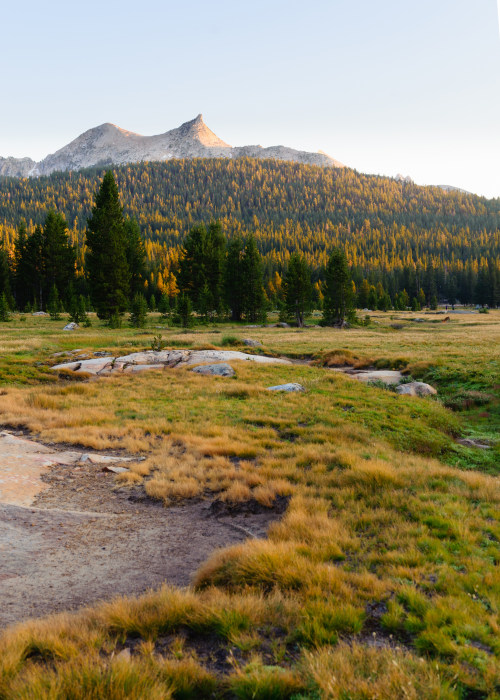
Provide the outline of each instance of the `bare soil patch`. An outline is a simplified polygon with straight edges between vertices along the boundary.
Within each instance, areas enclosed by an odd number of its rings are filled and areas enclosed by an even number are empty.
[[[48,487],[40,493],[31,507],[23,507],[0,502],[0,629],[10,624],[55,612],[71,610],[122,594],[137,594],[164,583],[186,586],[201,563],[216,549],[240,542],[250,536],[265,537],[269,523],[278,518],[281,509],[214,509],[210,500],[187,501],[167,509],[160,502],[151,500],[141,487],[116,489],[114,475],[93,464],[53,466],[41,477]]]

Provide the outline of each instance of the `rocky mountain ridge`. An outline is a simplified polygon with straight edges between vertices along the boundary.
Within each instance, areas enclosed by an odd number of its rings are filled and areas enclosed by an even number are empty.
[[[208,128],[201,114],[194,119],[183,124],[179,127],[158,135],[145,136],[125,130],[110,123],[106,123],[86,131],[68,144],[38,163],[29,158],[0,158],[0,175],[15,177],[35,177],[49,174],[56,171],[73,171],[95,166],[118,165],[147,161],[163,161],[175,158],[236,158],[245,157],[282,160],[329,167],[345,167],[341,163],[322,152],[314,153],[292,149],[281,145],[264,148],[259,145],[233,147],[222,140]]]

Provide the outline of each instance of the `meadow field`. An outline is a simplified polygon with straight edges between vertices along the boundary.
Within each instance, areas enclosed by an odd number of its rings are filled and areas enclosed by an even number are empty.
[[[122,450],[138,459],[109,486],[116,491],[138,490],[167,509],[180,503],[215,502],[232,512],[282,508],[264,538],[251,536],[234,546],[215,551],[198,569],[189,588],[164,584],[160,589],[105,601],[79,611],[19,623],[0,632],[0,698],[243,698],[336,698],[343,700],[378,698],[500,699],[500,488],[500,311],[485,313],[442,314],[401,312],[371,313],[369,324],[345,330],[317,327],[314,315],[305,329],[219,324],[182,329],[168,326],[159,314],[149,314],[147,328],[111,330],[92,317],[93,327],[63,332],[64,322],[24,314],[0,325],[0,425],[23,430],[42,442],[77,445],[96,450]],[[183,368],[95,378],[51,370],[66,352],[124,354],[150,348],[159,335],[166,348],[235,349],[292,359],[290,366],[232,362],[235,378],[203,376]],[[366,385],[337,370],[345,366],[397,369],[438,389],[437,397],[404,397],[381,385]],[[267,386],[299,381],[306,391],[292,394],[268,392]],[[259,340],[263,347],[249,349],[241,343],[246,338]]]

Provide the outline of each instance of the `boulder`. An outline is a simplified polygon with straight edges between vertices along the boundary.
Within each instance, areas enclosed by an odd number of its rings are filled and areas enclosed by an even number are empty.
[[[405,395],[423,397],[425,396],[436,395],[437,393],[436,389],[430,385],[422,382],[410,382],[412,383],[401,384],[396,388],[396,392],[400,395]]]
[[[32,312],[32,316],[48,316],[49,314],[43,311]]]
[[[288,323],[284,322],[278,322],[276,325],[276,327],[284,328],[288,328],[291,326]]]
[[[217,363],[219,364],[201,365],[196,367],[191,371],[204,375],[208,375],[224,377],[231,377],[235,375],[235,371],[233,369],[229,364],[225,363]]]
[[[252,339],[243,339],[242,342],[245,346],[258,348],[263,346],[262,345],[259,341]]]
[[[268,391],[279,391],[291,393],[292,392],[304,392],[305,388],[301,384],[297,383],[287,383],[280,385],[272,386],[267,388]]]
[[[70,322],[62,329],[65,331],[73,331],[79,328],[79,326],[78,324],[74,322]]]
[[[404,378],[401,372],[394,370],[357,370],[348,373],[350,374],[358,380],[368,383],[380,381],[387,385],[397,385]]]

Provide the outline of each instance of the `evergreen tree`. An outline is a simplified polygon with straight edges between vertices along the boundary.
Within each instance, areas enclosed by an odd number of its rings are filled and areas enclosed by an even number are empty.
[[[343,249],[337,247],[330,256],[325,273],[324,298],[324,307],[323,316],[324,322],[328,325],[342,325],[353,308],[353,299],[351,275]],[[368,283],[364,284],[365,279],[361,287],[362,293],[362,302],[370,303],[370,294]]]
[[[212,222],[209,226],[206,234],[205,243],[205,268],[206,282],[209,292],[209,307],[218,315],[221,313],[223,304],[224,280],[225,248],[225,240],[222,232],[222,228],[219,222]]]
[[[96,196],[91,216],[88,220],[86,242],[88,249],[86,261],[86,270],[93,304],[99,318],[111,321],[115,326],[121,314],[126,310],[130,291],[130,273],[126,255],[128,239],[121,205],[119,199],[118,189],[112,172],[108,171],[105,175]]]
[[[9,306],[6,295],[4,292],[0,296],[0,321],[5,322],[10,320],[10,313]]]
[[[167,293],[163,293],[160,299],[159,303],[158,308],[163,318],[168,318],[170,314],[171,308],[170,299]]]
[[[283,284],[285,296],[285,303],[288,315],[294,317],[298,327],[303,327],[305,312],[309,310],[312,291],[311,276],[311,272],[304,258],[296,252],[291,256]]]
[[[256,244],[254,236],[250,233],[245,242],[245,246],[241,262],[241,276],[240,280],[242,297],[242,311],[246,319],[252,323],[256,322],[262,316],[265,309],[265,302],[262,277],[262,264],[261,257]]]
[[[70,244],[66,221],[62,215],[53,211],[49,211],[46,217],[43,230],[42,251],[43,296],[47,298],[55,284],[59,298],[68,300],[68,291],[75,278],[75,269],[76,255],[74,247]]]
[[[226,304],[230,310],[231,316],[231,320],[237,322],[241,320],[244,306],[244,290],[242,284],[244,263],[243,260],[245,245],[243,240],[240,236],[236,236],[228,243],[224,280],[224,292]]]
[[[357,302],[357,307],[361,309],[368,308],[369,300],[370,286],[367,280],[363,279],[361,286],[358,293]]]
[[[54,282],[50,291],[48,304],[47,306],[50,316],[52,320],[59,320],[62,307],[57,287]]]
[[[25,221],[22,220],[17,229],[17,234],[14,243],[14,253],[13,257],[14,273],[14,295],[18,308],[24,309],[27,304],[32,301],[29,295],[29,290],[31,282],[27,268],[26,252],[27,244],[27,230]]]
[[[130,298],[133,299],[136,294],[144,293],[144,283],[146,276],[146,252],[139,225],[136,219],[127,219],[125,222],[126,244],[126,255],[130,276]]]
[[[129,318],[131,326],[138,328],[143,328],[146,323],[148,308],[147,303],[145,297],[141,294],[137,293],[132,301],[130,318]]]
[[[25,268],[27,275],[27,281],[28,299],[33,302],[34,307],[38,306],[38,310],[44,310],[47,300],[45,292],[44,247],[44,240],[42,226],[36,226],[34,231],[28,238],[26,242],[25,253]]]
[[[9,307],[14,307],[14,301],[11,290],[9,259],[7,252],[5,249],[3,241],[0,241],[0,293],[5,295]]]
[[[194,308],[198,311],[199,299],[200,295],[207,281],[205,262],[206,240],[207,234],[204,225],[191,228],[185,240],[181,253],[181,259],[179,268],[178,285],[181,292],[188,295]]]
[[[378,306],[378,299],[376,289],[373,285],[370,288],[370,290],[368,298],[368,308],[371,310],[376,310]]]
[[[190,298],[187,294],[181,293],[177,299],[176,312],[176,316],[175,321],[181,324],[185,328],[189,327],[192,323],[192,306]]]

